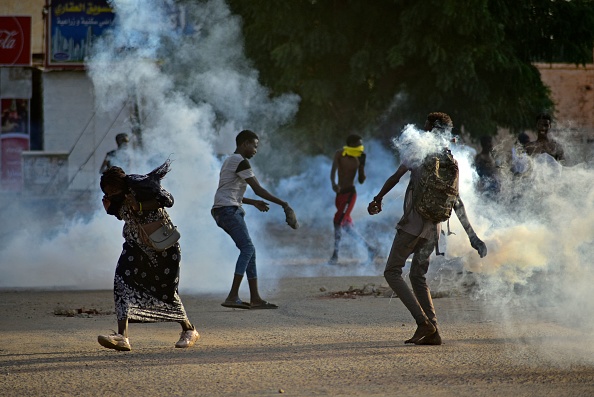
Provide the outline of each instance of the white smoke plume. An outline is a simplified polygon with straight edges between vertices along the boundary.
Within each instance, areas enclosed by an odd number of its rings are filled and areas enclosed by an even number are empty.
[[[101,114],[117,114],[124,105],[136,118],[131,117],[129,123],[132,129],[137,121],[142,131],[144,149],[135,151],[129,173],[146,173],[169,157],[173,160],[172,171],[164,181],[164,186],[175,196],[175,205],[170,212],[182,234],[182,291],[222,291],[229,288],[237,255],[233,242],[214,222],[209,213],[217,185],[222,156],[233,152],[235,135],[243,128],[254,129],[262,138],[261,150],[268,150],[265,138],[281,125],[291,120],[297,110],[299,99],[296,95],[286,95],[270,99],[267,90],[258,83],[258,72],[250,68],[244,55],[239,18],[232,15],[224,1],[214,0],[180,8],[172,1],[116,0],[111,3],[117,15],[116,28],[95,44],[94,52],[87,63],[88,74],[93,82],[95,101]],[[38,229],[33,222],[26,232],[16,232],[2,250],[2,269],[6,275],[0,281],[0,287],[78,288],[82,289],[111,288],[114,268],[121,249],[121,222],[105,214],[101,204],[101,193],[97,185],[95,200],[88,204],[86,210],[96,210],[82,219],[65,217],[58,229]],[[171,24],[172,16],[179,15],[181,10],[186,20],[179,29]],[[283,222],[284,214],[277,210],[265,215]],[[32,240],[37,243],[34,250],[25,248]],[[260,168],[256,159],[253,167]]]
[[[243,128],[252,129],[261,136],[260,152],[279,150],[269,146],[266,138],[292,119],[298,108],[300,98],[291,94],[271,99],[244,55],[239,18],[231,14],[223,0],[211,0],[186,6],[184,29],[172,29],[170,22],[175,2],[158,0],[113,0],[118,19],[116,29],[97,44],[87,66],[102,113],[117,113],[123,105],[136,105],[145,149],[136,151],[131,173],[145,173],[170,156],[174,167],[163,184],[174,195],[176,204],[170,212],[182,233],[182,292],[218,292],[223,296],[229,288],[238,252],[230,238],[216,226],[210,214],[222,156],[233,152],[235,135]],[[544,157],[531,159],[528,173],[512,176],[508,152],[501,153],[501,191],[493,197],[476,190],[477,175],[473,168],[474,149],[461,143],[449,145],[460,166],[460,190],[470,221],[490,252],[482,259],[475,253],[455,215],[449,224],[454,234],[442,239],[447,258],[433,258],[429,276],[439,291],[459,291],[470,278],[475,283],[469,293],[485,303],[485,313],[506,323],[506,313],[524,312],[527,324],[537,318],[590,330],[594,324],[594,301],[591,297],[593,239],[594,173],[587,162],[564,168]],[[277,181],[267,177],[268,166],[256,157],[251,162],[262,185],[291,204],[303,228],[294,231],[284,224],[284,213],[276,205],[265,215],[248,206],[246,218],[258,251],[258,270],[261,277],[339,275],[382,275],[383,263],[365,265],[365,248],[344,235],[339,267],[326,266],[333,247],[334,194],[329,183],[332,152],[325,156],[306,158],[299,164],[287,164],[293,176]],[[26,217],[27,229],[4,237],[1,246],[0,288],[47,288],[110,289],[122,241],[121,222],[105,214],[100,202],[101,194],[97,186],[95,200],[87,204],[88,216],[72,218],[67,210],[53,217],[63,223],[49,230]],[[405,177],[384,200],[384,212],[371,218],[366,211],[367,205],[402,160],[413,163],[452,139],[425,133],[408,125],[394,142],[396,153],[392,153],[374,140],[365,138],[368,181],[357,186],[358,196],[353,215],[357,230],[386,257],[394,236],[396,223],[402,214],[402,198],[408,182]],[[584,350],[563,356],[564,361],[592,363],[592,336],[578,331],[574,336],[584,340]],[[566,143],[569,154],[579,152]]]

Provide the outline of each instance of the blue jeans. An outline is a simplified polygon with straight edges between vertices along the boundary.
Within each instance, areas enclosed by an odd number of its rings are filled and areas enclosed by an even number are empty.
[[[256,262],[256,255],[255,248],[250,237],[244,218],[245,212],[241,207],[233,206],[226,206],[212,209],[211,213],[217,225],[230,235],[240,252],[239,256],[236,263],[235,274],[241,276],[246,273],[248,279],[257,279]]]

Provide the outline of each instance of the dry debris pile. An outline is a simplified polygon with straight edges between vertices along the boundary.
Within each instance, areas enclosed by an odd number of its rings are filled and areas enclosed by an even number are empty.
[[[387,297],[391,297],[393,292],[392,292],[391,288],[382,285],[378,286],[371,284],[366,284],[361,288],[356,288],[355,286],[351,286],[345,291],[340,291],[330,292],[322,297],[328,298],[332,298],[355,299],[361,296]],[[328,290],[324,287],[320,287],[320,292],[325,292]]]
[[[95,315],[109,315],[115,313],[112,311],[105,311],[92,308],[91,309],[81,308],[75,309],[55,308],[53,314],[57,316],[76,317],[92,317]]]

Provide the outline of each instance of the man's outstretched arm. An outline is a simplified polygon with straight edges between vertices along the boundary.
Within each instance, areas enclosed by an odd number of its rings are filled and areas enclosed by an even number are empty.
[[[272,202],[279,205],[284,208],[290,205],[288,203],[273,195],[260,185],[256,177],[256,176],[245,179],[245,180],[252,189],[256,195],[264,199]]]
[[[396,172],[387,179],[380,191],[374,198],[372,202],[369,203],[368,208],[368,212],[371,216],[381,212],[381,205],[383,197],[399,182],[402,177],[409,169],[404,165],[400,165]]]
[[[487,248],[483,241],[479,239],[472,227],[468,219],[465,209],[464,204],[459,196],[454,206],[454,210],[470,240],[471,246],[476,250],[477,250],[481,258],[485,257],[487,254]]]
[[[298,229],[299,225],[294,210],[290,207],[288,203],[273,195],[260,185],[258,181],[255,176],[245,179],[245,180],[250,186],[256,195],[270,201],[283,207],[286,217],[286,221],[288,225],[294,229]]]

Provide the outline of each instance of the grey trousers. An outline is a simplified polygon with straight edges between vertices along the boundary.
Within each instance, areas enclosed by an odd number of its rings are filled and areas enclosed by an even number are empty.
[[[429,240],[412,235],[401,230],[398,230],[393,242],[384,273],[384,276],[389,285],[407,308],[414,318],[418,325],[429,319],[433,324],[437,324],[437,319],[429,288],[426,281],[426,275],[429,265],[429,258],[435,246],[434,239]],[[402,277],[402,270],[405,265],[407,259],[412,253],[413,255],[410,273],[410,279],[412,287],[412,292]]]

